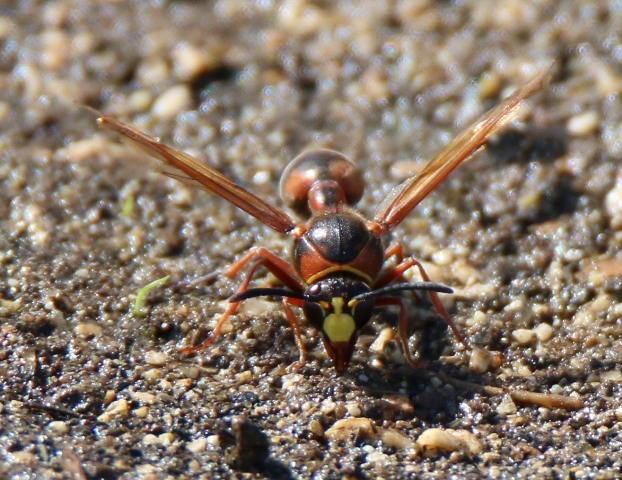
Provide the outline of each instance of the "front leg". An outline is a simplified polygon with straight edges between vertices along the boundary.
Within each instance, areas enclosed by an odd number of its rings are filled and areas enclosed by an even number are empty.
[[[230,278],[236,275],[249,264],[252,265],[247,274],[244,281],[235,294],[239,294],[246,291],[256,271],[260,266],[264,266],[285,285],[295,291],[304,291],[305,287],[299,279],[293,267],[270,251],[263,247],[253,247],[248,253],[225,269],[222,274]],[[229,317],[235,313],[241,301],[231,302],[209,337],[202,343],[198,346],[181,349],[179,353],[186,354],[192,354],[205,349],[217,339]],[[297,338],[297,342],[300,348],[301,341]],[[295,336],[300,333],[295,331]],[[301,350],[301,361],[303,352]]]
[[[403,298],[399,297],[382,297],[376,300],[376,306],[390,306],[397,305],[399,308],[398,333],[398,340],[401,346],[403,352],[409,364],[414,368],[420,368],[422,364],[412,358],[408,345],[409,331],[409,320],[405,302]]]
[[[292,364],[289,368],[294,371],[298,370],[305,365],[307,358],[306,348],[303,342],[301,328],[298,319],[292,310],[290,305],[293,305],[302,309],[302,302],[298,299],[288,298],[284,298],[282,302],[286,317],[293,331],[297,346],[298,346],[300,356],[298,361]]]

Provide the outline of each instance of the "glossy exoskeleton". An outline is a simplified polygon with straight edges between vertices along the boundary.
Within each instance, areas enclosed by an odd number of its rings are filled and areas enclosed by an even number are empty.
[[[248,273],[209,338],[197,347],[183,349],[182,353],[194,353],[206,348],[218,337],[225,323],[244,299],[261,296],[281,297],[287,319],[293,330],[300,353],[300,360],[294,366],[301,366],[306,360],[306,351],[302,339],[300,324],[290,306],[301,307],[308,322],[321,333],[324,343],[338,373],[343,373],[349,364],[360,331],[370,320],[377,307],[393,305],[399,307],[398,338],[408,362],[415,364],[408,349],[409,321],[405,302],[398,294],[405,290],[427,291],[435,308],[443,317],[461,342],[467,344],[440,301],[438,293],[452,293],[450,288],[430,281],[421,263],[413,258],[404,258],[401,245],[397,244],[384,248],[380,237],[398,226],[415,206],[439,185],[452,171],[478,151],[492,135],[514,118],[523,101],[544,87],[548,75],[548,69],[520,88],[451,141],[417,176],[410,178],[394,189],[380,206],[373,220],[366,220],[352,208],[363,194],[363,176],[352,162],[339,152],[323,149],[304,152],[291,162],[284,172],[280,184],[281,197],[290,208],[310,219],[297,223],[286,213],[235,184],[219,172],[200,163],[185,153],[167,146],[111,117],[99,114],[99,123],[106,128],[116,131],[168,166],[164,174],[188,184],[213,192],[245,211],[276,231],[294,237],[293,258],[291,264],[263,247],[254,247],[221,273],[232,278],[250,264]],[[259,266],[265,266],[286,288],[248,288],[252,278]],[[423,282],[406,282],[403,276],[410,267],[417,267]],[[391,257],[396,257],[397,265],[383,270],[384,263]]]

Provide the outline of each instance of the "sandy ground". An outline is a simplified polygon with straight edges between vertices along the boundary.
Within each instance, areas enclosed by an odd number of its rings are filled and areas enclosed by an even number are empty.
[[[249,478],[395,478],[409,475],[424,478],[616,478],[622,475],[620,387],[622,380],[621,276],[622,178],[617,169],[622,151],[622,6],[619,1],[347,1],[93,2],[60,0],[55,2],[15,2],[0,8],[0,478]],[[425,301],[409,300],[414,333],[410,345],[423,367],[409,367],[387,328],[396,324],[396,311],[384,309],[363,333],[347,374],[338,378],[315,330],[303,324],[309,360],[299,372],[288,369],[299,354],[279,303],[264,299],[248,300],[214,346],[194,357],[180,355],[177,350],[206,338],[242,279],[223,279],[188,290],[183,284],[223,268],[256,244],[289,259],[290,241],[220,199],[161,176],[113,134],[98,129],[86,104],[118,117],[217,168],[244,187],[278,205],[278,181],[286,163],[308,147],[330,147],[349,155],[363,169],[368,188],[359,208],[369,218],[391,188],[421,169],[461,128],[554,61],[550,88],[533,98],[519,120],[492,141],[489,149],[454,173],[385,240],[403,242],[406,252],[422,260],[433,280],[451,285],[456,293],[443,301],[475,350],[465,350]],[[170,281],[147,294],[143,317],[133,313],[135,297],[143,285],[169,274]],[[278,285],[267,272],[258,272],[255,286]]]

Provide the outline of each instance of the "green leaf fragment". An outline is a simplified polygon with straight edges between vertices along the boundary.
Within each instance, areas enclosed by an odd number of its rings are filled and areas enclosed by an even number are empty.
[[[146,312],[143,312],[143,307],[144,299],[148,292],[166,283],[170,279],[170,274],[164,277],[154,281],[143,287],[138,293],[136,298],[134,310],[134,314],[138,316],[142,316],[146,315]]]
[[[124,199],[122,209],[120,216],[123,218],[128,218],[131,214],[133,210],[135,203],[135,199],[134,195],[129,195]]]

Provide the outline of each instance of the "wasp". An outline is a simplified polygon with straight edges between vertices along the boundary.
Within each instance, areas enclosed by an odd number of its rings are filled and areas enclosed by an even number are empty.
[[[243,300],[260,296],[280,297],[286,317],[293,331],[300,355],[299,360],[291,366],[297,369],[306,362],[306,351],[302,338],[300,322],[291,307],[301,308],[308,322],[319,332],[337,373],[342,375],[350,363],[358,336],[378,307],[397,306],[399,310],[397,337],[408,362],[416,366],[408,348],[409,322],[406,304],[400,293],[406,291],[427,291],[435,310],[443,317],[460,342],[469,345],[440,301],[439,293],[453,293],[451,288],[431,281],[420,262],[411,257],[405,258],[401,244],[391,244],[385,250],[381,237],[389,233],[456,168],[482,149],[489,138],[514,118],[525,100],[543,88],[548,79],[549,69],[542,72],[472,124],[450,142],[421,172],[394,188],[380,205],[372,221],[367,220],[353,208],[363,195],[364,185],[362,175],[353,162],[340,153],[326,149],[309,150],[299,155],[284,170],[280,183],[280,195],[284,204],[306,220],[296,221],[285,212],[234,183],[222,174],[180,151],[165,145],[115,118],[97,112],[100,125],[121,135],[147,153],[165,164],[162,173],[185,183],[214,193],[243,210],[277,232],[294,237],[291,263],[286,261],[264,247],[256,246],[220,273],[232,279],[248,266],[245,278],[209,337],[199,346],[180,350],[184,355],[202,351],[217,339],[225,323]],[[284,288],[248,288],[259,266],[265,267],[283,284]],[[406,282],[403,274],[413,267],[417,267],[423,282]],[[394,267],[383,268],[386,262],[394,257]]]

